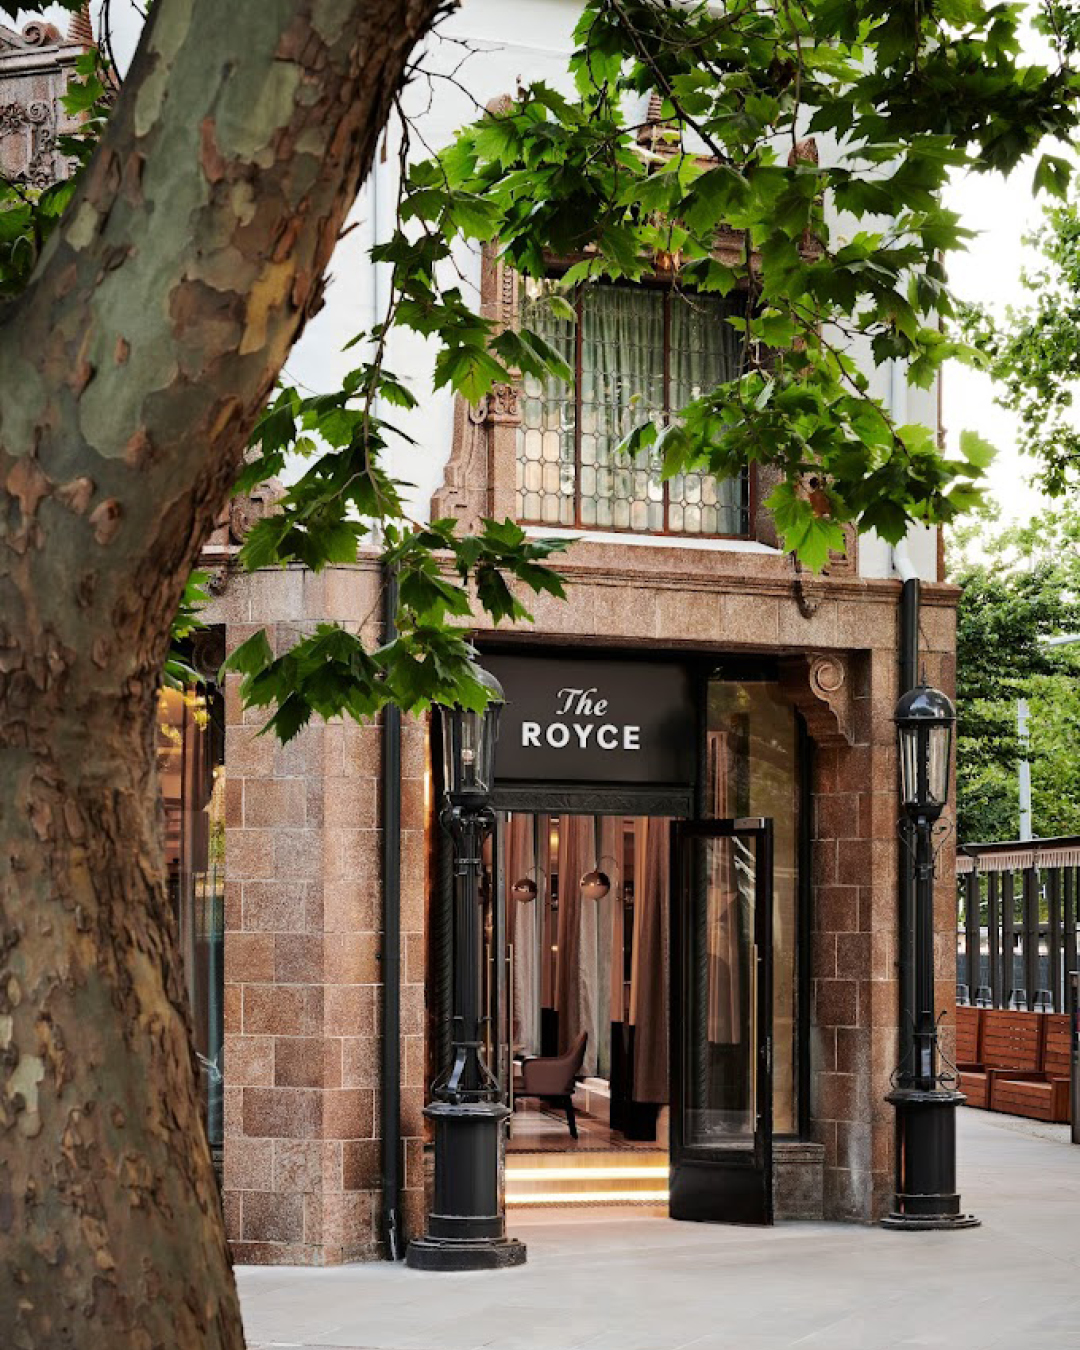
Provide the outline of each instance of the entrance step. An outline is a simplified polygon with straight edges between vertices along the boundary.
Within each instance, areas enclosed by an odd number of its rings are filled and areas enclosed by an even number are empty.
[[[668,1154],[661,1150],[624,1150],[605,1151],[514,1153],[507,1155],[505,1164],[506,1204],[513,1207],[620,1205],[667,1205],[669,1183]]]

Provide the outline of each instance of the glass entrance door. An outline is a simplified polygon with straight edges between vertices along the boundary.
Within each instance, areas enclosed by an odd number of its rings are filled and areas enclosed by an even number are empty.
[[[672,969],[670,1214],[677,1219],[755,1224],[772,1223],[772,959],[773,849],[772,820],[754,818],[676,824],[672,833]]]

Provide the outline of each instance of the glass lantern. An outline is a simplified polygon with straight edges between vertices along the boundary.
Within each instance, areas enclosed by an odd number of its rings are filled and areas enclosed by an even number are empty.
[[[490,673],[476,665],[473,672],[476,679],[489,693],[489,701],[481,712],[457,706],[442,708],[442,724],[444,781],[448,798],[455,805],[479,804],[489,800],[493,790],[495,753],[500,712],[505,700],[501,686]]]
[[[956,716],[952,702],[942,691],[922,685],[901,697],[893,715],[897,727],[902,805],[910,816],[934,819],[941,813],[948,800],[951,748]]]

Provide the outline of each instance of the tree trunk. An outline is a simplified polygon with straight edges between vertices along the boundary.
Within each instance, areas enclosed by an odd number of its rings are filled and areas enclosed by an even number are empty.
[[[205,1350],[244,1343],[197,1093],[175,938],[164,892],[152,744],[155,693],[178,597],[240,465],[246,438],[320,290],[324,270],[417,41],[445,5],[444,0],[233,0],[226,16],[215,0],[158,0],[101,146],[26,293],[0,314],[0,785],[0,1331],[4,1347]]]
[[[164,893],[150,737],[132,733],[129,718],[102,710],[89,727],[59,727],[49,749],[6,750],[0,792],[0,952],[0,1045],[7,1085],[0,1103],[0,1229],[7,1258],[0,1312],[5,1344],[17,1347],[120,1346],[242,1346],[243,1338],[198,1093],[172,915]]]

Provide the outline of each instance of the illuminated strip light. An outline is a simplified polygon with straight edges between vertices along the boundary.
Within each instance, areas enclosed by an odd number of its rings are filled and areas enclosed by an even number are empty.
[[[670,1169],[666,1166],[643,1166],[633,1167],[553,1167],[549,1168],[539,1167],[525,1168],[507,1167],[507,1180],[520,1181],[567,1180],[605,1180],[668,1179]]]
[[[507,1192],[506,1204],[520,1207],[544,1205],[559,1205],[615,1203],[643,1203],[656,1204],[667,1203],[670,1193],[666,1188],[662,1190],[637,1191],[633,1190],[619,1191],[608,1190],[581,1192],[553,1192],[517,1195]]]

